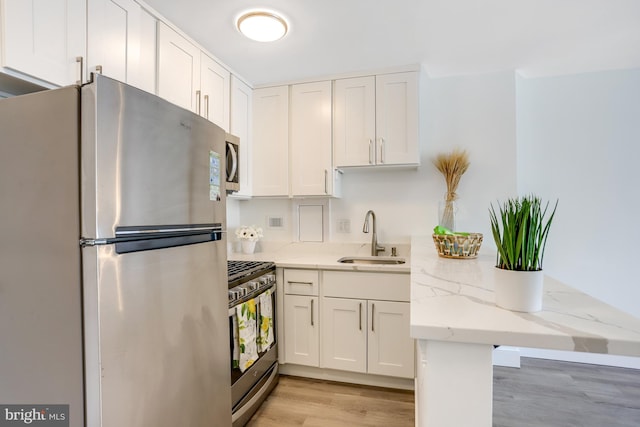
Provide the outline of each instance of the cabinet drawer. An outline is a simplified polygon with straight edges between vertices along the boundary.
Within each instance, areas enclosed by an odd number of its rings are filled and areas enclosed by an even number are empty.
[[[323,295],[327,297],[335,297],[365,299],[374,299],[388,301],[410,302],[410,275],[406,273],[351,272],[327,271],[323,271]]]
[[[284,289],[286,294],[309,295],[318,296],[318,291],[319,275],[317,270],[291,269],[284,269]]]

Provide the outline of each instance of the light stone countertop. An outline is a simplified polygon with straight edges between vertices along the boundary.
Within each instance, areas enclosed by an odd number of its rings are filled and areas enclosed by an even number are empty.
[[[411,250],[411,336],[417,339],[482,344],[493,344],[632,356],[640,356],[640,320],[545,275],[543,309],[537,313],[519,313],[497,307],[494,303],[493,280],[495,256],[481,254],[478,258],[471,260],[446,259],[438,256],[431,236],[417,236],[412,239]]]
[[[387,250],[382,256],[388,256],[391,246],[398,247],[398,257],[405,258],[406,264],[355,264],[340,263],[336,260],[342,257],[349,256],[370,257],[371,244],[351,243],[329,243],[269,242],[259,241],[255,253],[249,255],[237,252],[228,252],[228,260],[269,261],[275,262],[278,267],[352,271],[390,272],[408,274],[410,270],[410,244],[393,244],[383,243]]]

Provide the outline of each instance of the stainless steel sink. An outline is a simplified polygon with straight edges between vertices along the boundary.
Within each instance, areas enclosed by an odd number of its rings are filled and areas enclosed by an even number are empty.
[[[343,257],[337,260],[340,263],[349,263],[372,264],[383,264],[392,265],[403,264],[407,261],[403,258],[399,257],[389,257],[379,256],[373,257]]]

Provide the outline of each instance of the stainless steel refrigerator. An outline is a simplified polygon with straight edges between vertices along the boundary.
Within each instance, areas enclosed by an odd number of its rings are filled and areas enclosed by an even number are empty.
[[[231,418],[224,181],[225,132],[218,126],[152,95],[100,75],[90,83],[0,100],[0,405],[69,405],[69,426],[108,427],[231,426]]]

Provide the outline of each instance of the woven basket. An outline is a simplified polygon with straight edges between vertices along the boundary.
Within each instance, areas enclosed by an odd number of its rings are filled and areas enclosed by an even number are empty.
[[[432,234],[436,249],[441,257],[461,259],[467,259],[476,258],[482,243],[483,237],[482,233],[471,233],[467,236],[457,235],[442,235]]]

